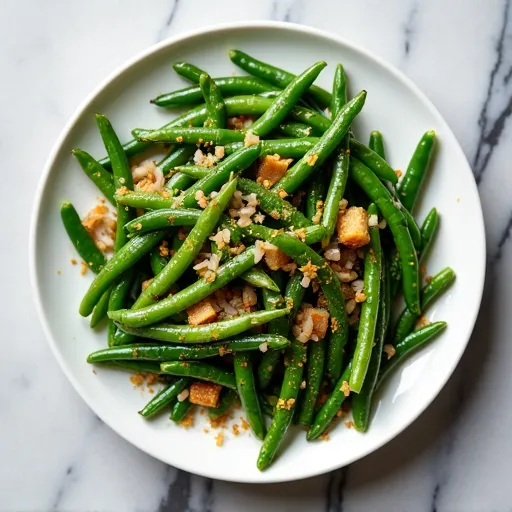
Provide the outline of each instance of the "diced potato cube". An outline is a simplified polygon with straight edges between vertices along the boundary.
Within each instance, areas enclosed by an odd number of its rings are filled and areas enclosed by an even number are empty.
[[[286,173],[289,166],[293,159],[282,159],[279,155],[267,155],[261,160],[256,173],[257,179],[257,183],[269,188],[279,181]]]
[[[190,325],[200,325],[209,323],[215,321],[217,317],[217,314],[211,303],[208,298],[202,300],[196,304],[191,306],[187,309],[188,321]]]
[[[192,383],[189,389],[189,401],[194,404],[200,405],[206,407],[217,407],[222,386],[217,384],[207,382],[197,381]]]
[[[339,242],[350,248],[355,249],[359,248],[369,243],[370,239],[368,228],[368,216],[366,210],[361,207],[356,207],[352,206],[338,216],[337,229]]]

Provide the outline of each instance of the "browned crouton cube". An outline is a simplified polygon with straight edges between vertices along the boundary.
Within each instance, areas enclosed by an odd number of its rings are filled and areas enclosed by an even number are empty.
[[[313,321],[313,335],[317,335],[318,339],[323,339],[325,336],[328,328],[328,324],[329,314],[327,310],[322,308],[308,308],[307,312],[310,314]]]
[[[369,243],[370,239],[368,228],[368,216],[366,210],[361,207],[356,207],[352,206],[338,216],[337,229],[339,242],[350,248],[355,249],[359,248]]]
[[[275,154],[276,155],[267,155],[261,160],[256,172],[257,182],[267,188],[269,188],[279,181],[286,173],[289,166],[293,159],[282,159],[279,155]]]
[[[187,310],[188,317],[188,321],[190,325],[200,325],[209,323],[215,321],[217,317],[217,314],[210,301],[207,297],[194,305],[189,307]]]
[[[266,244],[265,249],[265,253],[264,257],[267,265],[271,270],[279,270],[285,265],[291,261],[291,258],[279,249],[271,244]]]
[[[200,405],[206,407],[217,407],[220,393],[222,389],[222,386],[217,384],[206,382],[197,381],[192,383],[189,389],[189,401],[194,404]]]

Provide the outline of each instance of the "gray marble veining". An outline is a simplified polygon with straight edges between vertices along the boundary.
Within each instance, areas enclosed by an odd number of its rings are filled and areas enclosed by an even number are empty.
[[[263,0],[258,2],[187,0],[155,0],[143,6],[135,0],[47,2],[6,0],[0,18],[0,65],[4,72],[0,97],[0,139],[6,182],[20,180],[29,187],[25,194],[4,196],[1,207],[5,218],[15,219],[5,225],[1,257],[5,286],[2,319],[4,351],[3,384],[0,388],[3,434],[0,439],[0,511],[159,511],[172,512],[289,511],[364,512],[368,511],[503,512],[511,509],[508,475],[512,474],[511,409],[507,404],[512,391],[510,334],[512,294],[511,245],[512,209],[512,179],[510,168],[512,141],[512,12],[510,0],[432,0],[350,1]],[[308,24],[339,34],[379,54],[404,71],[427,93],[453,128],[473,168],[479,187],[486,221],[489,267],[482,309],[473,337],[457,370],[437,399],[409,429],[377,452],[341,470],[301,482],[261,486],[232,484],[190,475],[152,459],[124,441],[98,420],[71,388],[46,346],[29,294],[26,247],[31,202],[43,163],[61,129],[82,99],[108,73],[138,51],[175,34],[207,24],[248,19],[271,19]]]

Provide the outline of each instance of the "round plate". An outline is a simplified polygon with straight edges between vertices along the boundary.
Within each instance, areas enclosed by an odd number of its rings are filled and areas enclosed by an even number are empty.
[[[481,301],[485,268],[485,238],[480,202],[471,170],[455,137],[439,113],[415,85],[387,63],[346,41],[318,30],[284,23],[257,22],[225,25],[193,32],[161,43],[133,59],[106,80],[83,104],[69,122],[51,154],[43,173],[35,204],[30,241],[31,274],[38,310],[51,347],[62,368],[77,391],[101,419],[127,440],[154,457],[184,470],[209,477],[238,482],[276,482],[305,478],[335,469],[359,459],[380,447],[406,428],[435,398],[457,365],[471,334]],[[175,113],[149,105],[149,98],[187,85],[173,72],[171,64],[178,61],[189,61],[205,69],[214,77],[242,73],[228,60],[227,51],[232,48],[239,48],[260,59],[297,73],[316,61],[324,60],[329,64],[316,83],[330,90],[335,65],[341,61],[347,71],[352,95],[364,88],[369,92],[366,104],[357,121],[356,134],[365,141],[372,129],[382,130],[389,160],[396,169],[405,167],[422,133],[428,129],[436,130],[439,142],[434,167],[427,181],[417,212],[420,222],[433,205],[441,214],[441,228],[427,263],[431,275],[450,264],[457,273],[456,283],[427,313],[430,320],[446,320],[450,326],[438,340],[409,359],[381,389],[369,432],[362,434],[341,424],[331,433],[329,442],[306,443],[303,430],[292,428],[284,444],[286,448],[267,472],[259,472],[255,465],[260,442],[241,427],[239,436],[234,436],[231,429],[214,431],[207,425],[205,415],[198,414],[194,426],[187,429],[174,425],[165,414],[153,421],[145,420],[136,413],[152,395],[134,388],[124,372],[94,368],[86,363],[87,353],[105,347],[105,333],[91,330],[87,320],[78,315],[78,304],[94,276],[89,271],[84,277],[69,260],[77,256],[61,224],[59,209],[62,200],[71,200],[82,215],[96,203],[98,192],[82,172],[70,152],[73,147],[83,148],[99,158],[105,154],[92,114],[104,112],[112,121],[121,139],[128,140],[133,127],[159,127]],[[223,447],[216,447],[215,436],[221,431],[225,434]]]

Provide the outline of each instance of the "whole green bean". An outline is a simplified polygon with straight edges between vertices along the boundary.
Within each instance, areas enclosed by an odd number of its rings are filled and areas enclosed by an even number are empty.
[[[257,268],[253,268],[246,272],[240,276],[243,280],[255,287],[260,288],[266,289],[274,291],[279,292],[279,288],[272,278],[265,272]]]
[[[260,311],[248,313],[225,320],[208,324],[195,326],[185,325],[161,324],[155,326],[142,328],[134,328],[121,324],[117,325],[125,332],[136,335],[140,338],[147,338],[169,343],[202,343],[224,339],[237,335],[253,327],[266,324],[267,322],[286,315],[288,311],[286,308],[282,308],[270,311]]]
[[[312,174],[314,170],[322,165],[327,158],[335,149],[348,131],[352,122],[363,107],[366,97],[366,91],[362,91],[341,109],[329,128],[325,132],[315,146],[306,153],[302,159],[297,162],[273,188],[275,191],[284,190],[288,193],[294,192],[302,183],[306,178]]]
[[[422,242],[422,237],[420,229],[415,220],[411,214],[406,208],[402,208],[401,211],[406,221],[409,232],[415,248],[419,251],[421,250]]]
[[[442,321],[434,322],[418,330],[411,333],[398,344],[395,347],[395,355],[382,363],[379,374],[377,383],[375,389],[379,388],[385,379],[407,356],[418,348],[424,345],[430,341],[446,328],[447,323]]]
[[[418,144],[409,163],[405,174],[398,186],[398,194],[403,206],[410,211],[414,208],[419,192],[427,173],[433,151],[435,140],[435,131],[431,130],[425,133]]]
[[[138,413],[147,418],[159,413],[163,408],[172,403],[172,402],[190,383],[190,379],[182,378],[177,380],[163,389],[149,401],[143,409]]]
[[[96,364],[100,365],[100,366],[112,368],[145,374],[162,374],[159,363],[148,361],[141,361],[119,360],[115,361],[107,361]]]
[[[127,306],[126,301],[133,283],[134,275],[133,268],[130,268],[120,276],[112,286],[109,298],[108,309],[111,310],[115,310],[123,308]],[[108,346],[111,347],[116,344],[115,335],[117,328],[113,322],[109,322],[108,331]]]
[[[387,189],[369,169],[355,158],[351,158],[350,169],[350,178],[356,182],[377,206],[386,220],[395,241],[400,258],[402,270],[402,278],[405,301],[411,311],[419,312],[419,272],[417,255],[404,217],[401,211],[395,204],[391,195]]]
[[[398,177],[393,168],[378,154],[351,136],[350,142],[351,154],[365,165],[381,180],[387,180],[394,184],[398,183]]]
[[[206,197],[213,191],[217,191],[228,179],[231,173],[237,174],[246,169],[258,158],[261,148],[260,143],[249,147],[245,147],[218,163],[209,174],[195,183],[188,189],[185,192],[182,199],[182,206],[189,208],[197,206],[196,193],[199,191],[203,192]]]
[[[431,281],[424,287],[421,293],[421,313],[424,313],[428,306],[440,296],[455,280],[455,273],[450,267],[446,267],[433,277]],[[393,344],[398,344],[412,331],[416,322],[419,318],[420,314],[415,313],[405,308],[398,319],[393,340]]]
[[[341,147],[337,151],[333,164],[331,178],[324,205],[324,209],[321,223],[325,230],[325,235],[322,241],[324,247],[328,245],[335,229],[340,207],[340,202],[345,191],[349,169],[350,152]]]
[[[115,191],[112,175],[89,154],[81,149],[73,149],[72,153],[76,158],[85,173],[94,183],[106,198],[113,204],[115,204],[113,198]]]
[[[298,422],[303,425],[310,426],[313,421],[316,403],[320,390],[324,373],[326,350],[326,338],[317,341],[308,341],[308,349],[306,375],[306,388],[302,400]]]
[[[265,425],[256,390],[251,358],[249,354],[238,352],[233,355],[233,363],[238,391],[241,401],[249,423],[253,432],[258,439],[264,439],[266,431]]]
[[[370,241],[369,248],[366,250],[364,260],[364,292],[366,299],[362,304],[356,345],[353,357],[352,368],[349,385],[352,392],[358,393],[361,391],[368,369],[372,350],[374,343],[380,299],[380,291],[382,271],[382,252],[380,240],[379,227],[374,226],[369,228],[370,234]],[[368,209],[369,216],[378,214],[376,205],[372,203]]]
[[[66,231],[73,245],[82,259],[84,260],[94,273],[98,274],[105,266],[106,260],[103,254],[97,247],[86,229],[82,224],[79,216],[73,205],[69,202],[63,202],[60,211],[62,220]]]
[[[133,189],[133,180],[128,161],[118,137],[106,116],[100,114],[96,114],[96,121],[104,144],[110,159],[113,173],[113,185],[115,190],[124,187],[130,190]],[[124,225],[133,217],[133,213],[129,207],[117,205],[117,221],[116,236],[114,244],[114,252],[118,251],[127,243],[127,234],[124,230]]]
[[[351,393],[347,382],[350,381],[352,361],[343,372],[325,403],[322,406],[315,417],[314,422],[307,434],[307,439],[308,441],[316,439],[325,431],[347,397]]]
[[[80,305],[79,311],[82,316],[88,316],[103,294],[123,272],[127,270],[165,237],[165,232],[161,231],[157,231],[135,236],[112,257],[106,264],[91,284]]]
[[[157,229],[161,229],[165,227],[180,226],[194,226],[199,220],[202,210],[182,208],[172,208],[170,209],[163,209],[151,211],[141,216],[136,218],[124,225],[127,232],[131,234],[138,234]]]
[[[383,159],[386,159],[383,137],[380,131],[375,130],[370,133],[369,143],[368,147],[377,154]]]
[[[158,168],[160,168],[164,175],[168,173],[176,167],[181,165],[185,165],[193,155],[197,149],[194,145],[187,146],[185,145],[183,146],[174,147],[161,161],[156,164]]]
[[[273,90],[272,86],[264,81],[254,77],[240,76],[234,77],[226,77],[216,78],[214,81],[223,97],[252,94],[256,94],[267,91]],[[189,87],[173,91],[169,93],[163,94],[151,100],[152,103],[160,107],[173,107],[196,104],[201,102],[202,98],[201,88],[195,84],[194,86]]]
[[[161,370],[164,374],[168,374],[176,376],[189,377],[217,384],[236,390],[237,388],[235,376],[233,373],[226,370],[203,362],[183,361],[173,361],[161,363]]]
[[[232,339],[225,342],[196,345],[165,345],[149,343],[139,343],[99,350],[88,355],[87,362],[92,363],[114,360],[133,360],[166,361],[196,360],[240,352],[259,350],[263,344],[270,350],[286,348],[289,344],[288,340],[283,336],[264,334]]]
[[[138,310],[122,310],[109,312],[109,317],[127,327],[142,327],[156,323],[179,312],[184,310],[221,288],[254,266],[254,261],[255,247],[251,246],[231,260],[227,262],[218,269],[216,279],[210,283],[201,278],[191,285],[177,293],[162,300],[157,303]]]
[[[238,190],[247,195],[252,193],[256,194],[259,204],[260,209],[274,218],[287,227],[292,226],[299,228],[310,226],[311,222],[300,212],[287,201],[274,192],[269,190],[252,180],[240,178],[238,182]]]
[[[428,253],[430,247],[432,243],[439,226],[439,216],[436,208],[432,208],[425,218],[421,227],[421,236],[422,240],[421,249],[419,260],[420,264],[422,262]]]
[[[372,399],[377,381],[380,367],[384,341],[386,337],[389,322],[391,307],[391,302],[389,282],[389,269],[388,260],[384,254],[382,259],[383,267],[380,296],[375,337],[375,344],[371,352],[370,361],[363,386],[359,393],[353,395],[351,400],[353,420],[357,430],[364,432],[368,429],[371,409]]]
[[[193,405],[188,399],[181,401],[176,401],[172,408],[170,419],[176,423],[180,423],[187,415],[191,409]]]
[[[109,288],[102,296],[94,308],[92,314],[91,313],[90,326],[91,328],[95,328],[103,319],[107,317],[109,299],[111,290]],[[110,327],[110,321],[109,324]]]
[[[243,132],[233,130],[217,128],[199,128],[191,127],[187,128],[181,127],[169,127],[171,128],[159,129],[150,131],[143,129],[135,129],[132,133],[143,141],[147,141],[165,143],[171,143],[200,144],[204,142],[212,143],[216,145],[223,145],[227,143],[244,141],[245,136]]]
[[[289,139],[267,140],[261,141],[261,156],[278,154],[283,158],[300,158],[317,143],[319,139],[315,137],[307,137],[309,138],[297,139]],[[242,142],[226,144],[224,147],[226,155],[230,155],[235,151],[244,147]]]
[[[188,235],[182,247],[177,251],[163,270],[158,274],[144,291],[140,295],[133,306],[134,309],[139,309],[155,302],[162,296],[168,292],[172,284],[177,281],[194,260],[201,250],[203,244],[216,226],[223,211],[227,206],[233,195],[236,189],[237,184],[237,180],[235,179],[230,181],[208,205],[203,211],[196,223]]]
[[[323,214],[323,208],[326,191],[326,179],[325,173],[322,173],[318,176],[313,176],[314,179],[310,181],[307,192],[306,203],[306,215],[307,219],[315,224],[320,224]]]
[[[257,462],[257,466],[259,470],[264,470],[271,464],[292,420],[295,408],[303,373],[303,368],[306,361],[306,346],[298,341],[293,339],[291,346],[288,350],[285,356],[285,371],[281,390],[275,413],[260,450]]]
[[[233,63],[252,75],[266,81],[271,84],[281,89],[283,89],[297,76],[293,74],[271,65],[257,60],[238,50],[229,50],[229,57]],[[323,108],[329,106],[331,102],[331,95],[326,91],[318,86],[312,85],[307,93]]]
[[[299,138],[304,138],[308,137],[313,134],[312,127],[302,123],[290,122],[283,122],[275,128],[273,133],[286,137]]]
[[[221,94],[216,84],[208,74],[204,73],[200,76],[199,83],[205,103],[208,115],[203,126],[213,128],[223,128],[226,126],[227,118],[225,103]]]
[[[348,99],[346,77],[343,66],[339,63],[336,67],[333,83],[333,91],[330,104],[330,113],[332,120],[336,117],[340,109],[346,104]]]
[[[134,191],[114,195],[116,203],[134,208],[149,209],[153,210],[160,209],[169,209],[173,207],[174,201],[173,197],[165,197],[165,196],[155,192]]]
[[[214,407],[208,408],[208,415],[210,419],[217,419],[225,415],[231,407],[238,397],[237,392],[233,390],[228,388],[224,388],[221,392],[218,406]]]
[[[263,115],[252,124],[249,130],[256,135],[263,137],[268,134],[278,126],[285,119],[287,115],[299,100],[303,94],[310,86],[326,66],[326,62],[320,61],[311,66],[298,76],[293,78],[283,91],[275,98],[271,105]]]
[[[180,62],[173,64],[173,68],[177,74],[195,83],[199,83],[200,78],[201,74],[206,73],[202,69],[190,63],[184,62]]]
[[[158,275],[165,267],[169,260],[169,258],[160,255],[159,248],[155,248],[150,251],[150,263],[154,276]]]

